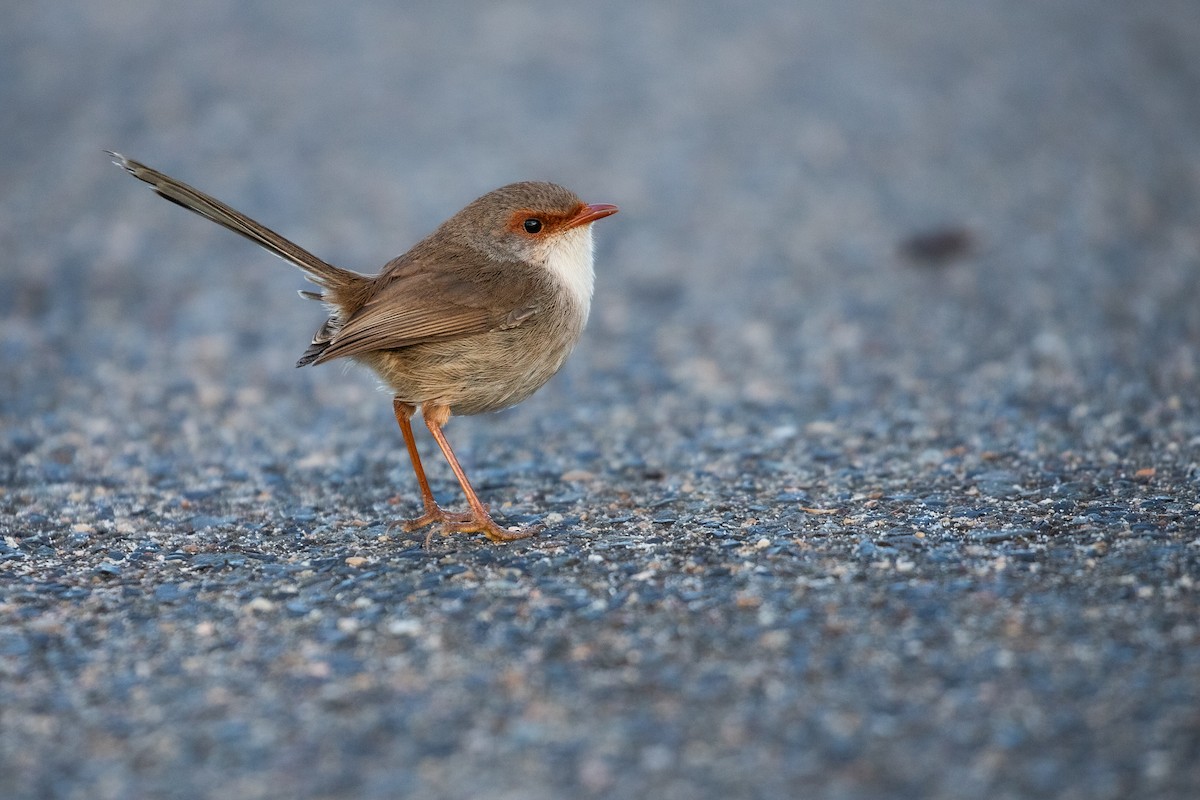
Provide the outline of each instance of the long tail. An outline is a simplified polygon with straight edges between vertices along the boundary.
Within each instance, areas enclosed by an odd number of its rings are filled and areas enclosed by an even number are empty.
[[[331,265],[283,237],[214,198],[145,165],[115,152],[105,151],[114,159],[113,163],[121,167],[138,179],[152,186],[157,194],[253,241],[279,257],[305,271],[313,282],[337,295],[362,284],[367,278],[360,274]],[[321,299],[319,295],[306,294],[314,299]]]

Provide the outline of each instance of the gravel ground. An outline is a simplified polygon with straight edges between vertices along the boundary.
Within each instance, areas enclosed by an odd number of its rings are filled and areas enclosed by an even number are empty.
[[[1200,6],[1191,0],[1127,3],[1078,0],[692,3],[356,4],[234,2],[9,4],[0,33],[0,233],[4,286],[0,308],[0,794],[6,798],[781,797],[872,798],[1193,798],[1200,792],[1200,94]],[[370,272],[479,193],[516,178],[553,179],[623,212],[598,226],[598,289],[589,331],[567,368],[532,400],[501,415],[453,420],[447,432],[502,524],[543,522],[544,534],[503,546],[470,535],[421,543],[387,527],[420,507],[388,398],[356,367],[291,368],[322,315],[293,295],[303,279],[243,241],[161,201],[108,163],[102,149],[117,149],[208,190],[336,263]],[[453,477],[420,433],[436,492],[458,503]]]

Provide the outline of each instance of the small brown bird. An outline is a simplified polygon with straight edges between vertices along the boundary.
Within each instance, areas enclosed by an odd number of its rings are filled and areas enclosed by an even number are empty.
[[[367,276],[331,265],[223,203],[137,161],[109,151],[116,164],[151,186],[157,194],[248,238],[302,270],[321,290],[301,292],[304,297],[324,302],[331,312],[296,365],[303,366],[348,357],[371,367],[392,391],[395,416],[403,435],[422,496],[424,514],[402,524],[409,531],[439,522],[443,533],[480,532],[493,541],[510,541],[531,535],[532,530],[516,531],[498,526],[481,503],[442,431],[452,414],[475,414],[503,409],[526,399],[559,370],[581,335],[588,317],[594,281],[591,223],[619,211],[613,204],[585,204],[572,191],[548,182],[520,182],[497,189],[473,201],[404,254],[388,262],[376,276]],[[418,408],[464,491],[470,510],[462,513],[448,512],[437,505],[422,467],[410,421]]]

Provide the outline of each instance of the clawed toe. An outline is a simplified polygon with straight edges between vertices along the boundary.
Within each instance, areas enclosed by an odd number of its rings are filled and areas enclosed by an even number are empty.
[[[456,533],[482,533],[490,540],[496,542],[506,542],[527,538],[537,532],[537,528],[511,530],[500,526],[486,512],[480,513],[475,511],[451,512],[433,504],[421,516],[408,520],[397,520],[388,525],[389,529],[401,528],[405,532],[410,532],[436,524],[438,528],[428,531],[424,541],[425,548],[429,546],[435,533],[446,536]]]
[[[465,523],[470,521],[475,517],[469,512],[449,512],[435,505],[431,508],[427,509],[425,513],[415,519],[395,521],[389,524],[389,530],[398,527],[405,532],[411,532],[436,523],[449,524]]]
[[[501,542],[513,541],[530,537],[537,532],[536,528],[528,528],[516,530],[511,530],[500,526],[489,516],[479,516],[467,515],[470,519],[459,521],[447,521],[443,523],[442,528],[443,535],[448,535],[454,533],[465,533],[476,532],[483,533],[490,541]]]

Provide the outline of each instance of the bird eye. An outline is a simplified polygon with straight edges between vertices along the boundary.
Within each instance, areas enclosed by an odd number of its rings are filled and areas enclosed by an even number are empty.
[[[537,234],[542,230],[543,224],[539,219],[533,218],[529,218],[524,221],[523,225],[525,232],[532,234]]]

